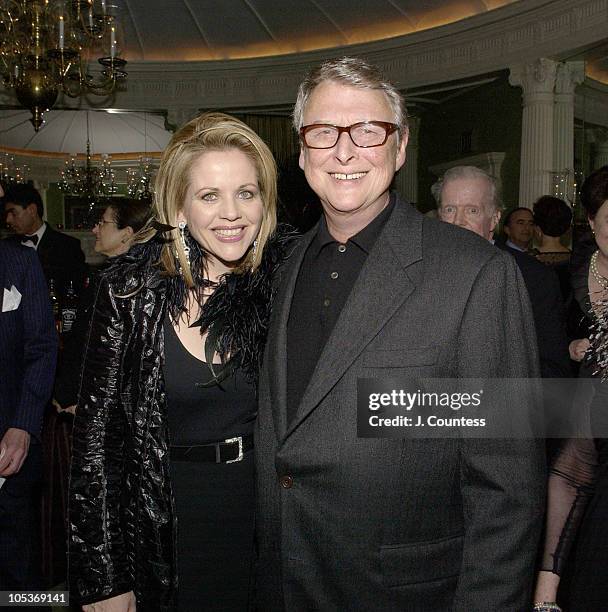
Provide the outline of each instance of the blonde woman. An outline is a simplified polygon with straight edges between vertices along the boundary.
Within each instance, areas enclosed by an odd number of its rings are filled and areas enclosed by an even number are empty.
[[[84,611],[179,610],[246,610],[249,603],[253,550],[253,483],[252,432],[256,409],[256,375],[264,344],[270,308],[272,275],[282,258],[284,241],[276,237],[276,166],[268,147],[247,125],[222,113],[207,113],[191,121],[176,133],[163,155],[156,181],[155,198],[156,225],[141,232],[138,243],[105,272],[97,294],[84,361],[78,409],[75,422],[70,501],[69,573],[72,596],[82,604]],[[177,568],[175,545],[175,521],[177,525]]]

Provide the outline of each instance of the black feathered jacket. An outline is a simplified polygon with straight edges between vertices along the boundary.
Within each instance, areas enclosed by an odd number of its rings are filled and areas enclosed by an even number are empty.
[[[134,590],[139,608],[146,611],[171,610],[176,589],[175,516],[169,476],[167,416],[162,372],[163,354],[163,322],[168,309],[175,315],[184,308],[186,290],[180,277],[168,279],[156,267],[162,244],[155,242],[134,246],[128,253],[115,259],[101,274],[94,294],[91,320],[83,349],[82,374],[73,435],[73,450],[69,499],[69,584],[72,597],[82,605]],[[272,273],[283,258],[285,239],[275,239],[265,250],[262,264],[255,274],[227,275],[203,307],[202,328],[214,328],[219,355],[230,355],[251,379],[256,378],[270,311]],[[191,255],[195,277],[201,275],[204,256],[197,244],[193,242]]]

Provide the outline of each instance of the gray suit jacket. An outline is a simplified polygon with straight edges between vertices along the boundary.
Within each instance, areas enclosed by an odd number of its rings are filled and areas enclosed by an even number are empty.
[[[543,448],[534,441],[450,439],[374,439],[357,437],[357,378],[397,378],[411,374],[430,377],[525,377],[538,375],[538,359],[531,310],[525,287],[513,259],[469,231],[423,217],[404,202],[398,202],[366,262],[320,358],[292,423],[286,423],[286,328],[298,269],[316,229],[303,236],[284,268],[274,309],[260,384],[260,404],[255,443],[258,493],[258,610],[365,611],[521,611],[529,604],[536,548],[542,521],[545,494]]]

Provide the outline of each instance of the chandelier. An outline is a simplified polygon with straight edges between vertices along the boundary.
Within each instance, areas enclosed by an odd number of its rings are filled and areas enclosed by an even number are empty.
[[[580,171],[573,169],[566,168],[562,170],[551,171],[553,190],[553,195],[565,201],[571,206],[575,222],[586,223],[586,214],[580,202],[580,190],[581,186],[584,181],[584,174]]]
[[[139,166],[136,168],[128,168],[126,172],[127,176],[127,190],[128,194],[131,198],[143,200],[152,199],[152,193],[151,186],[153,175],[151,159],[147,157],[139,157]]]
[[[73,155],[65,162],[65,166],[61,173],[61,179],[58,185],[60,190],[65,194],[86,198],[90,212],[96,203],[101,199],[111,196],[117,192],[117,187],[115,183],[115,173],[111,165],[111,157],[106,154],[102,155],[100,166],[93,164],[91,152],[89,133],[89,119],[87,111],[87,129],[86,156],[84,164],[79,164],[77,156]]]
[[[15,91],[18,102],[32,113],[31,121],[36,132],[44,124],[43,113],[54,105],[60,92],[74,98],[86,94],[109,96],[115,91],[117,82],[126,78],[126,61],[120,57],[117,41],[118,23],[116,19],[116,6],[110,4],[110,0],[0,0],[0,75],[5,86]],[[101,68],[96,76],[89,73],[89,64],[97,53]]]
[[[129,197],[140,200],[151,200],[153,195],[152,187],[153,173],[153,169],[151,159],[145,154],[139,157],[139,164],[137,168],[127,168],[127,192]],[[144,151],[147,151],[148,141],[148,113],[144,113]]]

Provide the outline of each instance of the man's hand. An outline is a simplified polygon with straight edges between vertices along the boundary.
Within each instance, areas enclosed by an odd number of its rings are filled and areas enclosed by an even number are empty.
[[[30,434],[23,430],[15,428],[9,428],[4,435],[0,443],[0,477],[6,477],[11,476],[19,472],[27,456],[30,443]]]
[[[136,600],[133,591],[115,596],[105,600],[82,606],[83,612],[136,612]]]

